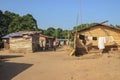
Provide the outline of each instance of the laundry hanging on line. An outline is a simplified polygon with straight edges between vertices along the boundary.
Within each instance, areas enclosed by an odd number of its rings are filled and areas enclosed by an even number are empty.
[[[104,39],[106,38],[102,37],[99,37],[98,40],[98,48],[100,49],[104,49],[105,47],[104,42],[105,44],[105,40]]]
[[[97,37],[87,36],[83,35],[79,35],[79,39],[88,41],[93,40],[97,40]]]
[[[98,48],[100,49],[104,49],[105,48],[104,44],[108,42],[113,42],[114,40],[113,36],[111,36],[99,37],[98,38],[96,37],[91,36],[79,35],[79,39],[81,39],[83,44],[86,45],[86,42],[89,41],[94,40],[98,40]]]
[[[93,36],[91,36],[79,35],[79,39],[88,41],[93,40],[98,40],[99,36],[98,38]],[[105,36],[104,39],[104,43],[111,42],[115,41],[114,40],[113,36]]]
[[[113,36],[109,36],[109,42],[113,42],[114,40]]]

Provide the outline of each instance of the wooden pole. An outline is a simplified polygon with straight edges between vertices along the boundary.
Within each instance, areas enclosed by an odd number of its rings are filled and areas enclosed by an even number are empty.
[[[76,18],[76,31],[74,37],[74,49],[76,55],[77,42],[77,29],[78,21],[79,13]]]
[[[68,44],[69,46],[70,38],[70,31],[68,29]]]

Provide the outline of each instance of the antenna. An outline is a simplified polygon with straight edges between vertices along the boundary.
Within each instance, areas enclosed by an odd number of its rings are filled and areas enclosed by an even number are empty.
[[[81,27],[82,29],[82,0],[80,0],[80,17]]]
[[[79,14],[77,14],[76,21],[76,32],[77,32],[78,20]]]
[[[107,20],[102,22],[99,24],[103,24],[109,21]]]

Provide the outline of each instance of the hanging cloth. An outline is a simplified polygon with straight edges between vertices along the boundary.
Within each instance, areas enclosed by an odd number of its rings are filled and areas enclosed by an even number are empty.
[[[90,40],[93,40],[93,37],[92,36],[88,36],[89,41]]]
[[[107,40],[105,36],[104,39],[104,43],[107,43]]]
[[[114,40],[113,36],[109,36],[109,42],[113,42]]]
[[[89,41],[88,36],[85,36],[85,40],[88,41]]]
[[[104,37],[99,37],[98,40],[98,48],[100,49],[104,49],[105,48],[104,43]]]
[[[106,36],[105,39],[105,43],[109,42],[109,36]]]

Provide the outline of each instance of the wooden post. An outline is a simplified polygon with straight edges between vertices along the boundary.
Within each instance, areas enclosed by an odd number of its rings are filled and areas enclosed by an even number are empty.
[[[69,46],[70,38],[70,31],[68,29],[68,44]]]

